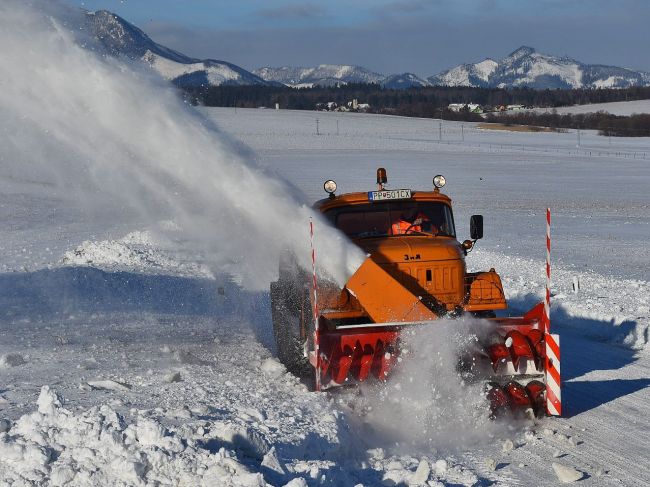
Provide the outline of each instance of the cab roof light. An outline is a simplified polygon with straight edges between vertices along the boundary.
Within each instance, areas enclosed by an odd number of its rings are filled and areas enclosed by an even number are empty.
[[[378,189],[380,190],[384,190],[384,186],[387,182],[387,173],[385,168],[378,168],[377,171],[377,181]]]
[[[335,196],[335,192],[337,188],[337,183],[333,180],[326,180],[323,186],[326,193],[328,193],[330,198],[334,198]]]
[[[440,190],[441,188],[445,186],[446,182],[445,176],[441,175],[436,175],[433,179],[433,185],[436,190]]]

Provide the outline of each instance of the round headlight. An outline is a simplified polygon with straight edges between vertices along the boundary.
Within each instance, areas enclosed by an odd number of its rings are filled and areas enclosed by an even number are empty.
[[[324,189],[328,194],[332,194],[336,191],[337,187],[336,181],[332,180],[327,180],[324,184]]]
[[[445,186],[446,182],[446,180],[444,176],[440,175],[436,175],[433,179],[433,183],[434,187],[439,189]]]

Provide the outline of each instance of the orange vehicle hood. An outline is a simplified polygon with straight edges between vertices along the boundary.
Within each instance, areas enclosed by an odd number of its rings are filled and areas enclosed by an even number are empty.
[[[462,249],[457,240],[451,237],[410,236],[397,236],[374,238],[356,239],[355,243],[372,256],[374,261],[381,264],[454,260],[459,260],[463,259]]]

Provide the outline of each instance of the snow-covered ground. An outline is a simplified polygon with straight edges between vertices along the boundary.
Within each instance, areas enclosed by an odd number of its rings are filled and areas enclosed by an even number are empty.
[[[333,131],[335,115],[282,111],[203,109],[229,134],[252,147],[260,164],[304,190],[307,200],[320,197],[323,179],[335,177],[342,191],[372,187],[376,165],[387,166],[391,186],[426,187],[431,176],[440,172],[448,177],[448,193],[455,199],[459,237],[471,212],[486,214],[486,237],[468,260],[473,269],[494,267],[501,273],[514,310],[524,310],[541,297],[543,286],[543,209],[548,203],[554,210],[554,273],[553,324],[562,336],[565,418],[486,429],[469,443],[442,441],[437,447],[395,445],[403,438],[368,434],[368,429],[381,430],[384,424],[368,424],[355,392],[310,393],[274,359],[267,293],[242,290],[226,273],[206,267],[200,256],[168,249],[143,227],[108,238],[92,239],[98,224],[54,211],[58,200],[43,200],[26,184],[4,179],[3,207],[10,218],[4,219],[0,360],[0,417],[8,419],[0,436],[0,477],[6,482],[87,485],[94,483],[130,485],[183,482],[189,485],[283,485],[293,479],[294,485],[371,485],[428,482],[433,485],[553,485],[568,474],[553,463],[579,470],[584,485],[642,485],[650,482],[646,468],[648,424],[650,288],[644,244],[649,232],[643,160],[551,152],[571,150],[571,134],[505,134],[463,127],[465,139],[438,143],[437,122],[367,115],[339,116],[339,136]],[[643,140],[617,140],[620,151],[644,151]],[[325,135],[316,136],[308,125],[317,118]],[[445,123],[443,137],[450,137],[460,126]],[[576,278],[582,288],[575,294],[571,286]],[[529,151],[544,146],[549,152]]]
[[[180,102],[161,81],[77,49],[61,28],[18,0],[0,4],[0,43],[8,47],[0,62],[4,82],[0,100],[0,486],[49,485],[193,485],[273,486],[359,485],[552,485],[577,478],[584,485],[648,485],[650,278],[648,271],[650,144],[647,139],[607,139],[583,132],[577,147],[577,134],[523,134],[478,130],[474,125],[384,116],[259,110],[193,109]],[[476,409],[476,391],[459,383],[449,359],[450,343],[464,323],[444,321],[409,338],[413,350],[387,389],[368,387],[312,393],[274,358],[267,285],[274,271],[279,248],[308,249],[307,220],[311,210],[299,203],[322,197],[322,181],[334,177],[342,191],[372,188],[376,166],[386,166],[392,187],[427,188],[434,174],[446,175],[460,238],[467,236],[469,215],[480,212],[486,216],[486,236],[467,260],[473,270],[494,267],[501,275],[515,315],[543,297],[544,207],[553,208],[553,327],[561,334],[565,418],[530,421],[486,422],[485,409]],[[319,221],[315,222],[320,263],[330,254],[343,275],[355,253]]]
[[[627,116],[635,114],[645,114],[650,113],[650,100],[635,100],[637,101],[615,102],[592,104],[578,105],[567,107],[560,107],[555,110],[560,114],[570,114],[593,113],[603,111],[615,115]],[[550,109],[537,109],[534,111],[543,112],[550,112]]]

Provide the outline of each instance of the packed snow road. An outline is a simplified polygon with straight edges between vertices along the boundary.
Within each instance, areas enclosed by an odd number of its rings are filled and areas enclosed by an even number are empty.
[[[225,276],[208,276],[202,267],[184,265],[157,249],[145,233],[115,241],[83,244],[72,252],[65,265],[30,273],[4,274],[1,298],[4,308],[0,403],[9,431],[0,438],[0,470],[7,485],[23,485],[48,479],[55,485],[100,483],[117,485],[162,484],[280,485],[300,476],[308,485],[384,485],[419,482],[422,478],[454,485],[488,485],[494,481],[507,485],[554,485],[553,462],[579,470],[586,485],[643,485],[647,478],[643,460],[648,454],[648,426],[643,416],[649,389],[647,353],[607,342],[625,340],[633,329],[606,336],[596,328],[593,337],[585,336],[583,325],[594,327],[596,319],[586,316],[575,296],[556,294],[554,315],[573,318],[555,320],[562,337],[566,418],[505,425],[473,439],[473,443],[424,448],[399,445],[385,435],[375,444],[367,432],[383,425],[365,423],[366,414],[359,416],[356,393],[310,393],[273,358],[266,293],[246,293]],[[477,255],[479,266],[489,260],[509,274],[511,267],[528,269],[522,278],[505,278],[512,301],[525,307],[531,298],[532,275],[539,263],[484,252]],[[134,264],[133,255],[146,254],[165,265],[149,268]],[[593,284],[616,286],[616,282],[591,274]],[[600,298],[625,303],[624,295],[607,295]]]

